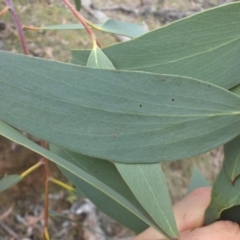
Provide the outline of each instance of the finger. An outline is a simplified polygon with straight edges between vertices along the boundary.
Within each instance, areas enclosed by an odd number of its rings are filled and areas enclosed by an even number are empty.
[[[215,223],[208,226],[196,229],[195,230],[182,233],[180,239],[183,240],[190,240],[194,239],[199,240],[233,240],[240,239],[240,229],[239,224],[228,221],[218,221],[220,222],[215,222]]]
[[[178,229],[180,233],[181,232],[191,229],[200,227],[203,225],[204,221],[204,213],[210,202],[211,194],[211,188],[203,187],[205,188],[200,188],[195,190],[189,194],[189,195],[179,202],[173,207]]]
[[[211,189],[209,188],[200,188],[195,190],[176,204],[175,204],[173,208],[176,221],[179,232],[181,232],[199,227],[203,225],[204,217],[204,213],[207,207],[210,202]],[[163,237],[160,233],[155,230],[151,228],[149,228],[141,234],[137,236],[134,240],[158,240],[163,238]]]

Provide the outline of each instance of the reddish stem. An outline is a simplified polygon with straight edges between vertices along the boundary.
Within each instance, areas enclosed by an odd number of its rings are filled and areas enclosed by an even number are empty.
[[[16,13],[16,12],[13,5],[12,0],[5,0],[6,4],[9,8],[9,10],[11,14],[15,25],[18,32],[18,36],[19,36],[23,51],[25,55],[28,55],[29,53],[25,37],[23,32],[22,25],[18,16]]]
[[[95,45],[96,42],[97,44],[100,48],[102,47],[101,43],[97,40],[95,35],[91,28],[88,25],[85,20],[75,8],[68,0],[63,0],[64,4],[68,7],[81,23],[84,27],[90,36],[92,40],[94,45]]]
[[[44,229],[47,229],[48,227],[48,221],[49,213],[48,215],[49,203],[49,180],[50,176],[49,169],[48,160],[45,158],[43,158],[42,161],[44,162],[45,174],[45,195],[44,212]],[[46,143],[45,141],[41,141],[41,146],[44,148],[46,148]],[[46,238],[45,233],[42,234],[44,234],[43,238],[45,239]]]

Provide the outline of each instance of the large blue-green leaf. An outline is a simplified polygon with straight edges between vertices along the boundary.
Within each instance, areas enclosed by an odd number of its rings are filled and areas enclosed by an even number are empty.
[[[151,219],[146,212],[140,205],[118,172],[115,166],[111,162],[98,159],[91,158],[83,155],[74,153],[50,144],[50,150],[73,164],[77,168],[79,168],[83,170],[116,191],[125,198],[129,200],[137,208],[144,214],[150,223],[151,221],[153,226],[157,225],[151,220]],[[123,206],[110,196],[105,194],[94,186],[81,179],[81,177],[73,174],[69,171],[61,167],[61,170],[64,174],[77,188],[77,192],[80,191],[80,195],[83,191],[85,197],[89,198],[93,203],[103,211],[113,218],[127,227],[138,233],[139,233],[146,229],[148,226],[144,221],[137,217],[130,211]]]
[[[118,162],[133,163],[150,163],[183,158],[203,153],[229,141],[240,134],[240,99],[237,95],[216,86],[185,77],[138,72],[107,70],[83,67],[4,52],[0,52],[0,119],[37,137],[85,155]]]
[[[240,73],[239,63],[240,59],[240,3],[238,2],[216,8],[203,12],[173,23],[159,29],[150,32],[136,39],[126,42],[114,45],[104,49],[103,50],[117,69],[134,70],[152,72],[156,73],[173,74],[192,77],[218,85],[228,89],[240,83],[239,77]],[[85,51],[75,50],[72,52],[73,58],[73,63],[86,65],[90,51]]]
[[[105,23],[101,24],[97,24],[93,25],[94,29],[105,32],[115,34],[126,36],[131,38],[135,38],[140,36],[146,33],[147,32],[146,27],[144,24],[134,23],[124,22],[112,19],[108,19]],[[40,27],[39,29],[46,30],[79,30],[84,29],[83,25],[79,24],[65,24],[63,25],[56,25]]]
[[[178,232],[174,216],[172,209],[171,201],[169,193],[163,172],[159,163],[153,164],[128,164],[116,163],[115,165],[130,188],[138,200],[141,204],[155,221],[158,224],[159,228],[163,234],[171,239],[174,239],[178,237]]]

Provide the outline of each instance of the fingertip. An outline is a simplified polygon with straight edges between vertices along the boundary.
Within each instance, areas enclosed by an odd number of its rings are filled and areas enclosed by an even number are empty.
[[[211,188],[207,187],[203,187],[194,190],[187,196],[184,198],[174,206],[174,211],[179,231],[184,231],[202,226],[203,225],[204,217],[204,213],[206,209],[210,202],[211,194]]]
[[[210,198],[211,194],[211,188],[209,187],[201,187],[196,189],[195,189],[189,193],[188,197],[191,196],[197,196],[201,197]]]

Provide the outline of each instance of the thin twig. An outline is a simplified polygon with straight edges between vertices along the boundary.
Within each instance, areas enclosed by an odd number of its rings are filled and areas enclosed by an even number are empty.
[[[16,240],[20,240],[20,237],[12,230],[6,225],[5,224],[0,222],[0,226],[12,237]]]
[[[48,224],[49,212],[48,214],[49,206],[49,180],[50,176],[49,169],[48,160],[45,158],[43,158],[42,161],[44,162],[45,174],[45,195],[44,212],[44,226],[43,239],[49,240],[48,228]],[[44,148],[46,148],[46,143],[45,141],[41,141],[41,146]]]
[[[17,30],[18,32],[18,36],[19,36],[23,51],[26,56],[27,54],[28,56],[29,52],[26,41],[25,37],[23,32],[22,25],[18,16],[16,13],[16,12],[13,5],[12,0],[5,0],[6,2],[6,4],[9,8],[9,10],[11,14]]]
[[[12,213],[14,207],[14,203],[11,207],[10,205],[10,209],[9,207],[8,210],[4,212],[4,213],[0,215],[0,222],[6,218]]]

